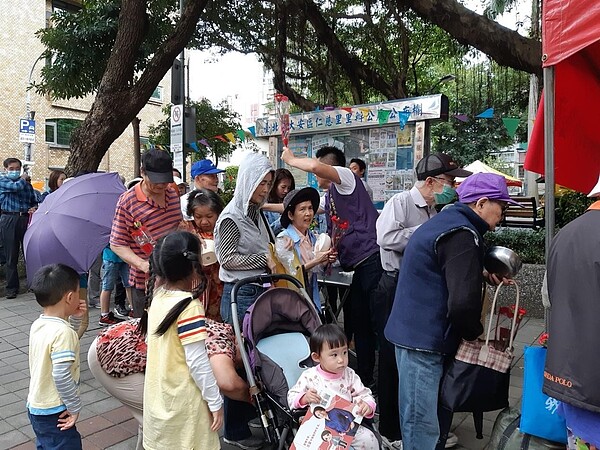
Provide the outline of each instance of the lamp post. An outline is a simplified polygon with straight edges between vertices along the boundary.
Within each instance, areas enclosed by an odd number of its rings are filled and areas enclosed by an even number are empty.
[[[427,95],[433,93],[438,86],[444,83],[446,83],[452,81],[456,79],[456,76],[452,74],[449,74],[442,77],[427,91],[425,95]]]
[[[34,62],[30,70],[28,78],[28,82],[26,88],[26,119],[33,120],[35,113],[34,111],[31,111],[31,95],[30,88],[34,70],[38,62],[43,58],[44,54],[41,54]],[[32,143],[24,143],[24,161],[31,161],[32,155]]]

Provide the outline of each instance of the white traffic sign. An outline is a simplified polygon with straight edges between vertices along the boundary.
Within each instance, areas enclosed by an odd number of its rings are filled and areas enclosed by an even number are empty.
[[[35,121],[28,119],[20,119],[19,124],[19,142],[28,143],[35,143]]]
[[[174,167],[183,173],[184,156],[183,149],[183,131],[184,109],[184,105],[173,105],[171,109],[170,138],[170,143],[174,161]]]

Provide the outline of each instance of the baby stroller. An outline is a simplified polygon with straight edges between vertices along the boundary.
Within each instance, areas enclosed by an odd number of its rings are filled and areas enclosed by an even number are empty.
[[[281,274],[273,274],[246,278],[237,282],[232,289],[231,300],[233,326],[244,367],[252,398],[256,407],[266,440],[271,444],[277,444],[278,449],[287,448],[291,443],[298,425],[298,419],[287,405],[287,393],[289,388],[295,384],[304,368],[312,366],[308,338],[321,323],[316,307],[299,281],[289,275]],[[299,291],[276,287],[265,291],[246,312],[243,325],[243,334],[238,321],[236,295],[241,286],[252,283],[263,285],[267,283],[272,284],[280,280],[285,280],[297,287]]]

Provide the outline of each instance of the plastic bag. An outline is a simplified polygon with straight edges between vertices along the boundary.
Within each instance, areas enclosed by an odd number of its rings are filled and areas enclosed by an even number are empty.
[[[297,270],[294,264],[294,253],[293,244],[290,238],[285,236],[281,236],[276,238],[275,246],[275,250],[278,258],[281,263],[284,267],[287,273],[292,276],[296,276]]]

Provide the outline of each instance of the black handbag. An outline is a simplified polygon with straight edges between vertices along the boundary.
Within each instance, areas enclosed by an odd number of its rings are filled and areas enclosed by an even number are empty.
[[[454,412],[481,412],[498,410],[509,406],[508,397],[510,378],[510,367],[513,357],[512,350],[516,329],[517,314],[514,314],[510,336],[507,348],[502,350],[490,337],[492,326],[492,318],[490,318],[485,341],[462,341],[456,355],[447,365],[442,379],[440,391],[440,401],[442,406]],[[495,311],[500,285],[496,291],[491,311]],[[515,284],[517,291],[516,309],[518,312],[519,294],[519,287]]]

